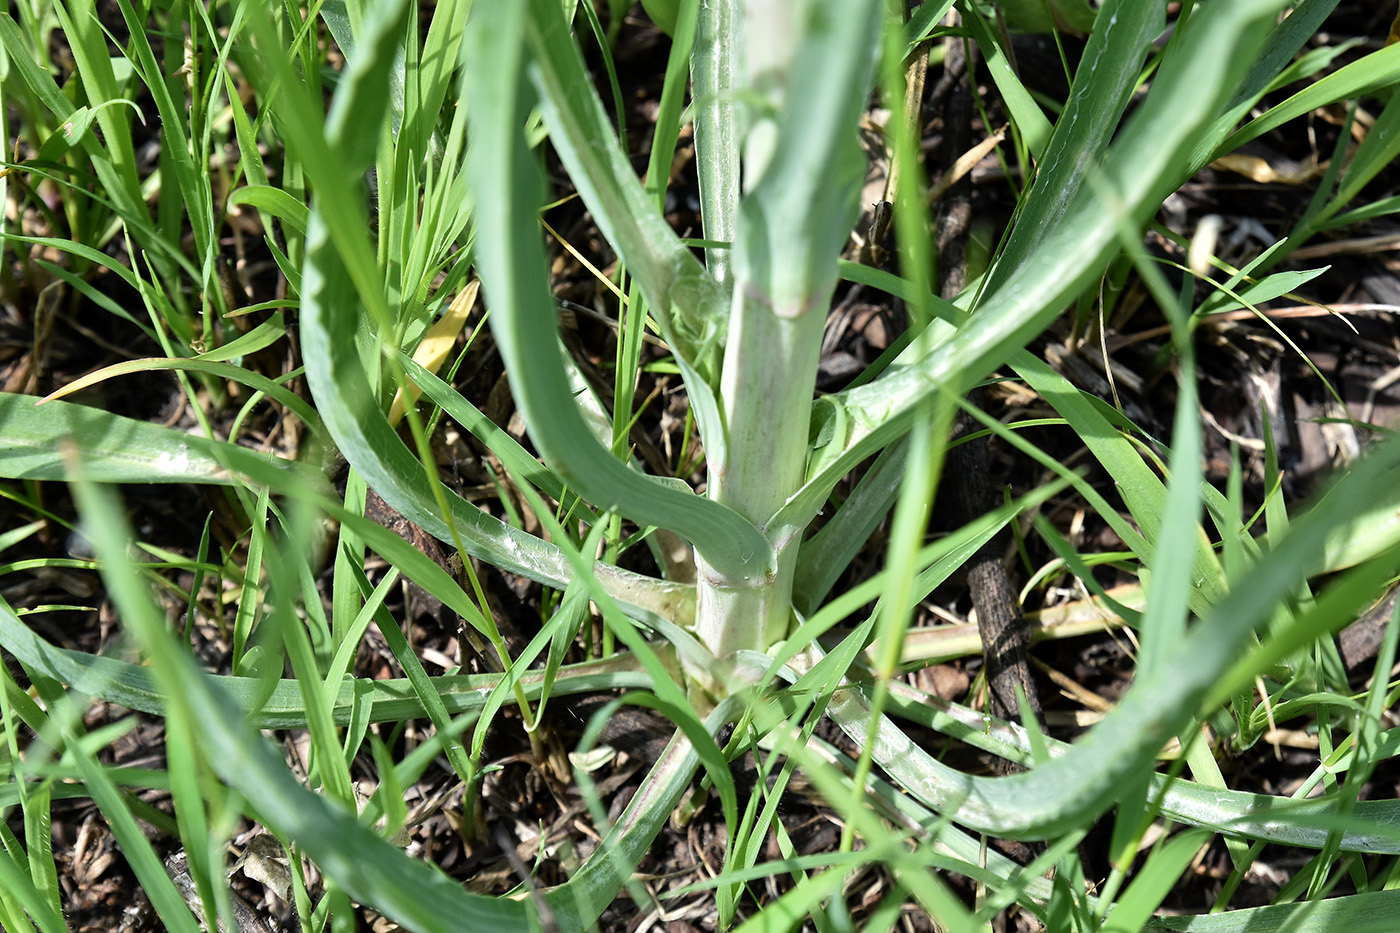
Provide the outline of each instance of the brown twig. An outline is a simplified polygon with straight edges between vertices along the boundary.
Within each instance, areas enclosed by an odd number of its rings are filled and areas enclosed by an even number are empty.
[[[1022,692],[1037,719],[1042,718],[1037,692],[1031,679],[1027,656],[1031,636],[1002,558],[1004,532],[985,544],[966,564],[967,578],[983,644],[992,711],[1002,719],[1019,719],[1020,708],[1016,692]],[[1000,498],[988,481],[988,443],[984,436],[950,449],[941,492],[961,526],[998,507]],[[941,201],[936,226],[940,271],[940,295],[950,300],[963,290],[966,278],[966,242],[971,219],[971,185],[965,177],[949,186]],[[946,170],[969,147],[972,118],[972,84],[965,78],[945,105],[943,158]],[[950,42],[946,68],[970,74],[974,71],[964,43]],[[953,434],[956,439],[981,428],[966,412],[960,412],[954,422]],[[974,391],[968,399],[978,405],[982,393]]]

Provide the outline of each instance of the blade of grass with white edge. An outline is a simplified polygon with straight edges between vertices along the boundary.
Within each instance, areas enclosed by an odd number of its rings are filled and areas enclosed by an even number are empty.
[[[263,183],[258,185],[252,184],[236,189],[229,194],[227,204],[230,209],[236,206],[248,205],[304,235],[309,211],[305,203],[293,197],[285,191]]]
[[[725,290],[700,265],[659,212],[637,178],[627,154],[622,149],[556,0],[529,0],[525,37],[531,49],[530,78],[539,88],[541,113],[554,145],[605,237],[627,260],[629,273],[641,283],[661,331],[680,363],[700,374],[702,384],[714,386],[718,376],[716,349],[723,338],[728,300]]]
[[[717,456],[726,448],[725,430],[714,393],[719,381],[720,350],[727,329],[729,295],[725,287],[703,268],[671,228],[637,178],[627,153],[623,150],[595,90],[588,69],[554,0],[530,0],[531,13],[526,32],[532,55],[530,75],[540,94],[540,111],[554,148],[604,236],[626,260],[628,271],[641,286],[652,314],[682,373],[707,454]]]
[[[0,393],[0,478],[63,481],[68,472],[54,444],[55,437],[71,437],[88,458],[86,469],[93,481],[109,483],[183,483],[227,485],[238,482],[238,474],[229,469],[219,453],[240,448],[162,426],[63,401],[50,401],[41,406],[35,397]],[[320,475],[313,468],[262,455],[259,460],[270,467],[270,477],[276,485],[297,479],[307,483]],[[258,456],[244,449],[243,454]]]
[[[1105,212],[1093,193],[1082,188],[1057,222],[1044,229],[1023,262],[1008,271],[1002,285],[982,299],[973,326],[965,326],[946,343],[917,359],[902,358],[881,378],[859,388],[824,397],[814,405],[814,424],[828,418],[840,423],[844,436],[834,442],[841,453],[823,459],[775,520],[797,521],[815,514],[838,479],[861,460],[908,429],[916,403],[954,375],[977,376],[1006,361],[1057,315],[1067,300],[1091,282],[1117,249],[1117,222]],[[1200,22],[1195,42],[1178,46],[1176,55],[1166,56],[1147,97],[1109,148],[1100,169],[1105,184],[1116,192],[1125,212],[1134,217],[1146,216],[1177,185],[1186,154],[1237,82],[1281,4],[1276,0],[1243,0],[1196,10]],[[1141,34],[1120,37],[1134,44],[1153,41],[1145,28]]]
[[[153,715],[165,715],[167,696],[148,668],[113,659],[55,647],[31,631],[6,603],[0,602],[0,645],[25,664],[85,694]],[[268,692],[251,676],[209,676],[229,705],[260,729],[306,728],[307,716],[297,680],[277,680]],[[349,723],[354,702],[368,703],[371,722],[388,722],[427,717],[424,707],[407,679],[373,681],[347,677],[326,695],[332,721],[340,726]],[[650,686],[653,678],[631,654],[611,659],[561,666],[551,690],[558,695],[613,689],[636,689]],[[448,713],[454,716],[481,710],[487,694],[501,681],[500,674],[439,676],[433,679],[433,686]],[[538,699],[543,672],[529,672],[520,677],[529,699]],[[655,647],[664,670],[675,666],[674,655],[661,645]]]
[[[1195,917],[1155,917],[1142,929],[1148,933],[1168,933],[1173,930],[1188,933],[1257,933],[1286,930],[1290,933],[1332,933],[1343,930],[1353,933],[1390,933],[1400,910],[1400,889],[1356,894],[1341,897],[1235,910]]]
[[[321,491],[325,480],[312,470],[306,482],[290,482],[303,474],[289,474],[269,458],[239,447],[214,445],[209,448],[229,474],[245,475],[264,486],[306,500],[357,534],[366,543],[435,597],[469,620],[476,612],[455,580],[416,547],[378,523],[344,509],[337,500]],[[0,643],[13,654],[94,696],[101,696],[129,707],[155,713],[162,711],[164,702],[146,671],[111,659],[53,649],[22,623],[0,602]],[[305,716],[294,681],[283,682],[269,695],[258,679],[237,677],[226,680],[226,687],[240,698],[240,706],[266,728],[304,726]],[[650,605],[652,610],[683,621],[694,610],[691,588],[672,584],[636,589],[613,574],[602,583],[629,606]],[[374,721],[422,715],[421,708],[401,684],[372,685]],[[443,680],[441,689],[452,712],[480,706],[473,692],[494,685],[494,678],[474,683],[468,678]],[[623,657],[583,669],[565,669],[570,674],[617,672],[621,677],[636,677],[636,661]],[[349,682],[339,685],[331,714],[337,723],[348,722],[356,688]],[[634,607],[630,610],[658,625],[660,619]],[[674,665],[674,655],[667,649],[670,660],[663,662],[662,669]],[[175,438],[185,437],[181,433],[166,429]]]
[[[392,507],[437,538],[450,543],[459,538],[467,551],[500,567],[554,586],[567,586],[569,572],[556,547],[504,524],[439,484],[430,483],[421,463],[402,442],[377,405],[356,344],[357,312],[364,301],[377,321],[388,317],[382,284],[373,281],[374,262],[362,235],[353,232],[364,228],[345,209],[355,202],[345,166],[352,155],[368,160],[363,143],[334,156],[326,139],[314,130],[320,122],[299,95],[284,87],[277,100],[296,104],[284,118],[304,131],[289,143],[312,155],[322,154],[340,169],[333,172],[322,166],[316,180],[319,192],[310,218],[301,324],[308,383],[327,428],[347,460]],[[371,44],[363,41],[357,66],[345,78],[338,92],[348,97],[331,110],[341,135],[355,136],[344,111],[366,104],[356,96],[356,87],[384,80],[370,68]],[[600,566],[598,577],[624,589],[643,591],[653,584],[638,575]],[[296,82],[287,61],[270,51],[267,59],[287,84]],[[393,41],[385,40],[380,58],[386,61],[393,55]],[[444,517],[437,506],[440,495],[450,513]],[[275,51],[278,42],[268,34],[264,44]]]
[[[327,481],[320,471],[231,445],[64,402],[50,402],[46,409],[47,422],[34,415],[34,400],[28,396],[0,394],[0,426],[17,426],[12,436],[0,435],[9,447],[0,446],[0,478],[63,480],[67,470],[53,446],[53,433],[73,437],[91,459],[90,475],[98,482],[230,482],[242,475],[256,486],[315,499],[317,506],[343,524],[352,523],[360,535],[422,587],[467,619],[474,615],[455,580],[420,551],[379,524],[348,512],[333,498],[322,494]],[[660,615],[682,626],[694,619],[694,588],[597,563],[593,572],[606,589],[632,612]],[[507,545],[519,541],[555,559],[524,575],[556,587],[568,586],[568,569],[557,547],[512,529],[517,538],[508,539]],[[380,414],[378,418],[405,456],[408,451]],[[419,469],[404,466],[408,478],[424,478]],[[465,507],[484,517],[475,506],[462,502]]]
[[[925,756],[895,728],[883,729],[875,761],[904,775],[902,782],[910,792],[941,812],[955,813],[959,823],[990,833],[1025,838],[1050,838],[1109,807],[1122,775],[1147,766],[1165,741],[1179,732],[1230,668],[1242,645],[1272,613],[1275,604],[1291,595],[1298,581],[1321,568],[1326,533],[1374,504],[1377,489],[1393,490],[1391,499],[1400,498],[1400,440],[1391,440],[1360,462],[1294,525],[1289,534],[1195,626],[1154,673],[1139,677],[1115,710],[1067,753],[1027,773],[998,778],[971,777]],[[842,691],[833,698],[828,711],[857,741],[864,735],[870,707],[857,691]],[[1385,551],[1376,573],[1393,572],[1397,554]],[[916,757],[923,761],[919,770],[900,766]]]
[[[716,566],[739,578],[761,578],[773,572],[772,548],[761,533],[732,509],[629,469],[595,439],[580,415],[562,365],[558,340],[540,337],[553,331],[553,303],[546,285],[544,247],[532,217],[543,200],[536,157],[528,149],[522,132],[528,105],[524,73],[524,10],[509,4],[481,10],[469,29],[469,100],[474,142],[468,152],[468,175],[477,189],[494,195],[477,203],[477,224],[492,233],[478,242],[479,265],[493,309],[491,324],[508,371],[517,375],[511,386],[537,448],[555,471],[604,511],[615,511],[641,524],[667,527],[683,535]]]
[[[1342,831],[1343,846],[1349,851],[1389,853],[1400,851],[1398,834],[1377,831],[1400,820],[1400,800],[1362,801],[1356,805],[1351,823],[1322,823],[1323,818],[1335,815],[1335,801],[1324,799],[1306,800],[1231,790],[1158,774],[1152,778],[1151,794],[1161,801],[1161,815],[1177,822],[1211,829],[1234,838],[1242,837],[1316,849],[1325,845],[1329,832]],[[981,712],[932,697],[908,698],[904,687],[892,698],[891,707],[901,718],[916,722],[995,755],[1024,764],[1031,764],[1030,743],[1022,727],[994,720],[988,723]],[[1072,747],[1069,743],[1046,739],[1051,756],[1065,755]],[[923,767],[917,754],[912,762],[900,763],[900,767],[917,772]],[[894,770],[890,775],[897,780],[906,779],[907,770]],[[1330,600],[1327,612],[1347,610]]]

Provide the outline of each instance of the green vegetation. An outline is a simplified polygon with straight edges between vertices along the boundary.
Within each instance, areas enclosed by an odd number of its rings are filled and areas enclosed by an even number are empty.
[[[1285,503],[1272,451],[1262,514],[1247,516],[1237,471],[1225,490],[1202,483],[1195,335],[1207,317],[1253,307],[1302,285],[1302,274],[1270,270],[1315,234],[1397,210],[1359,197],[1400,148],[1400,46],[1377,49],[1336,68],[1328,47],[1305,49],[1337,0],[1184,2],[1139,0],[1055,4],[1051,24],[1091,30],[1070,90],[1051,118],[1016,77],[990,4],[927,0],[905,22],[876,0],[681,0],[646,171],[640,178],[580,51],[607,58],[608,23],[575,2],[442,0],[420,16],[405,0],[297,5],[119,1],[127,32],[109,37],[90,0],[22,1],[0,16],[3,115],[24,159],[5,165],[7,291],[130,321],[165,354],[96,373],[83,386],[173,369],[198,428],[187,432],[58,398],[0,394],[0,492],[18,519],[0,528],[3,575],[58,567],[100,573],[125,649],[103,656],[57,647],[31,622],[54,604],[19,613],[0,599],[0,645],[17,664],[3,675],[0,807],[11,817],[0,856],[0,923],[7,931],[67,929],[48,828],[55,799],[91,797],[167,929],[198,929],[138,819],[180,840],[203,918],[233,920],[225,845],[246,819],[263,825],[290,853],[292,895],[303,929],[354,929],[354,901],[414,930],[591,929],[699,782],[718,800],[729,844],[709,888],[724,928],[852,930],[842,883],[873,863],[895,880],[865,922],[888,930],[909,901],[947,930],[981,929],[1013,903],[1054,930],[1386,929],[1395,916],[1400,802],[1357,797],[1400,740],[1386,725],[1397,631],[1392,619],[1368,690],[1353,696],[1330,636],[1373,604],[1400,570],[1400,440],[1379,441],[1315,500]],[[1068,491],[1122,540],[1113,565],[1142,581],[1142,608],[1106,602],[1137,637],[1134,685],[1108,715],[1072,745],[919,692],[895,678],[916,663],[905,649],[913,608],[1001,528]],[[677,733],[612,825],[579,755],[571,760],[603,840],[552,889],[523,878],[514,895],[476,893],[389,841],[405,817],[401,791],[443,754],[467,789],[463,833],[471,837],[488,728],[535,727],[548,703],[601,690],[666,714]],[[893,199],[903,279],[839,259],[858,217],[865,162],[854,130],[873,93],[901,102],[905,62],[953,34],[976,42],[1011,118],[1007,163],[1035,170],[991,263],[951,302],[933,294],[926,194],[910,159],[919,141],[892,119],[887,143],[909,168]],[[1169,283],[1142,236],[1164,201],[1211,161],[1320,106],[1366,98],[1376,117],[1354,152],[1334,158],[1290,235],[1245,268],[1223,268],[1210,298]],[[980,411],[987,428],[1059,477],[949,536],[926,534],[950,419],[969,390],[1000,368],[1040,393],[1113,481],[1119,502]],[[1170,322],[1178,388],[1169,449],[1027,349],[1067,308],[1091,309],[1106,277],[1138,276]],[[559,340],[543,232],[546,140],[619,262],[616,353],[605,405]],[[708,478],[702,493],[629,457],[644,342],[654,329],[683,381]],[[827,310],[842,277],[899,295],[911,330],[851,387],[813,399]],[[247,521],[246,537],[223,546],[206,530],[195,555],[143,546],[118,500],[117,484],[198,484]],[[1323,746],[1314,778],[1288,799],[1227,788],[1216,758],[1251,747],[1281,712],[1310,714]],[[453,610],[504,672],[430,674],[383,604],[402,578]],[[454,389],[445,361],[479,336],[463,330],[474,274],[535,455]],[[488,448],[521,508],[485,510],[441,480],[432,438],[450,419]],[[164,717],[167,762],[161,769],[112,768],[102,754],[135,720],[83,727],[90,697]],[[515,573],[547,587],[540,627],[522,651],[502,633],[473,565]],[[1218,835],[1226,838],[1232,870],[1212,916],[1153,919],[1191,860]],[[778,813],[798,771],[846,826],[840,847],[821,856],[795,855]],[[704,238],[683,241],[663,218],[664,183],[685,125],[693,124]],[[1271,907],[1231,910],[1230,897],[1265,841],[1306,849],[1305,862]],[[233,230],[255,233],[286,284],[285,297],[247,303],[222,275]],[[996,778],[955,769],[909,737],[914,725],[1026,767]],[[465,561],[459,575],[365,514],[368,490]],[[213,615],[232,649],[226,670],[206,673],[189,649],[185,621]],[[372,621],[404,675],[384,682],[352,676],[354,657]],[[1113,869],[1090,892],[1077,846],[1111,810]],[[882,571],[843,590],[840,576],[892,509]],[[92,558],[10,559],[54,528],[83,538]],[[295,777],[264,729],[305,730],[310,774]],[[1086,588],[1103,595],[1082,555],[1043,520],[1034,527]],[[410,719],[430,722],[430,738],[399,757],[381,737]],[[241,427],[269,407],[288,423],[278,444],[252,442]],[[1046,842],[1026,868],[985,847],[984,837]],[[813,734],[826,716],[857,742],[858,761]],[[765,780],[741,790],[727,762],[750,750]],[[142,155],[138,99],[159,131],[159,157]],[[170,791],[173,817],[136,800],[147,787]],[[844,501],[832,492],[872,456],[880,458]],[[351,770],[374,773],[379,792],[358,803]],[[1173,739],[1185,749],[1175,767],[1158,772],[1158,752]],[[952,890],[948,875],[976,881],[976,904]],[[254,359],[270,349],[293,363],[270,373]],[[342,489],[326,478],[338,454],[350,467]],[[755,882],[773,875],[786,893],[770,901]],[[630,569],[649,550],[665,578]],[[694,560],[672,561],[674,538],[690,543]],[[69,67],[48,59],[55,42],[72,53]]]

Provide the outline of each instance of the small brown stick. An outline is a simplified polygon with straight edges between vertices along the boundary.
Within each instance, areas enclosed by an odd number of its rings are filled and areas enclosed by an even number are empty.
[[[1026,659],[1031,634],[1001,556],[1005,546],[1004,531],[979,549],[966,565],[967,579],[983,645],[992,712],[1000,718],[1010,720],[1019,718],[1018,687],[1038,720],[1044,719]],[[988,481],[988,442],[984,436],[949,449],[942,489],[960,526],[1000,506],[1000,499]],[[966,242],[971,219],[970,181],[965,177],[949,187],[940,203],[936,231],[941,278],[940,295],[950,300],[962,291],[966,280]],[[949,41],[946,70],[964,75],[945,105],[942,156],[946,167],[970,147],[973,85],[968,77],[976,70],[962,41]],[[951,430],[955,440],[981,428],[968,414],[960,411]],[[975,390],[968,400],[977,405],[983,393]]]

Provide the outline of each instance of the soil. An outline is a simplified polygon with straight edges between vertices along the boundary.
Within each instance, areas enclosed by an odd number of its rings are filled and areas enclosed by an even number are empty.
[[[1238,458],[1248,510],[1263,502],[1265,419],[1277,445],[1287,502],[1298,502],[1382,432],[1400,425],[1400,352],[1395,225],[1383,218],[1315,240],[1284,268],[1329,268],[1290,297],[1272,301],[1269,323],[1242,314],[1198,332],[1202,416],[1207,426],[1205,479],[1223,489]],[[473,890],[504,893],[530,871],[537,886],[556,883],[597,844],[597,831],[575,786],[556,777],[560,755],[572,748],[598,701],[556,701],[541,732],[542,761],[510,716],[493,731],[484,760],[495,765],[470,816],[456,774],[441,760],[407,791],[411,854],[434,861]],[[1329,158],[1341,129],[1342,110],[1330,107],[1267,134],[1250,151],[1275,173],[1261,182],[1217,166],[1205,169],[1168,202],[1158,218],[1164,229],[1189,236],[1207,213],[1223,217],[1222,257],[1239,265],[1290,228],[1314,192],[1313,160]],[[1149,435],[1170,443],[1176,373],[1161,312],[1133,278],[1101,338],[1067,314],[1034,347],[1077,385],[1119,404]],[[31,265],[9,251],[0,330],[0,389],[43,394],[112,362],[161,353],[146,330],[74,298],[47,323],[35,320],[39,287]],[[727,836],[718,804],[697,793],[690,818],[665,829],[640,868],[635,898],[622,895],[599,922],[606,931],[686,933],[716,929],[714,899],[706,892],[663,902],[663,892],[712,876],[722,865]],[[74,931],[153,931],[161,928],[93,802],[81,797],[54,801],[52,833],[68,924]],[[1034,676],[1050,734],[1071,740],[1084,729],[1087,696],[1110,705],[1132,679],[1132,661],[1119,634],[1041,643],[1032,649]],[[0,578],[0,595],[18,610],[55,604],[88,607],[33,615],[32,624],[57,645],[100,654],[122,653],[123,633],[95,573],[52,569]],[[216,493],[165,486],[123,489],[129,515],[144,542],[192,558],[209,518],[215,549],[240,554],[247,518]],[[894,298],[844,283],[833,300],[818,389],[839,390],[891,344],[905,317]],[[613,357],[612,302],[591,273],[554,241],[553,281],[571,351],[602,388]],[[626,15],[614,49],[634,165],[644,169],[668,43],[637,8]],[[656,470],[704,481],[703,462],[686,428],[686,399],[676,376],[652,372],[638,389],[637,455]],[[1230,787],[1288,794],[1317,764],[1317,738],[1303,723],[1280,723],[1272,738],[1222,761]],[[491,659],[464,639],[454,616],[421,591],[405,587],[389,602],[430,672],[491,670]],[[622,810],[667,732],[665,723],[640,713],[622,716],[608,737],[619,752],[595,777],[613,817]],[[110,381],[78,399],[122,414],[188,429],[197,422],[173,376]],[[6,555],[9,561],[70,556],[83,542],[67,530],[75,512],[62,485],[42,484],[35,501],[0,504],[0,535],[35,519],[41,505],[56,518]],[[447,420],[435,440],[444,480],[483,507],[502,512],[489,456]],[[84,714],[89,731],[125,719],[132,727],[101,754],[110,766],[165,767],[162,721],[95,700]],[[494,420],[526,442],[488,332],[470,350],[455,385]],[[534,635],[549,598],[536,584],[479,567],[502,630],[515,648]],[[785,797],[782,818],[798,854],[829,852],[840,840],[841,819],[799,780]],[[228,233],[233,285],[244,304],[285,292],[255,229]],[[970,129],[946,126],[950,90],[923,110],[926,150],[969,134],[974,145],[1005,120],[995,90],[982,70],[973,76],[986,116],[973,109]],[[1042,515],[1083,551],[1111,551],[1120,543],[1081,501],[1066,494],[1045,505]],[[1231,905],[1268,904],[1309,855],[1266,846]],[[970,174],[972,213],[999,233],[1014,204],[1002,163],[990,155]],[[1352,35],[1368,42],[1342,57],[1347,61],[1384,40],[1390,19],[1380,4],[1343,1],[1325,27],[1333,45]],[[1164,906],[1189,913],[1209,909],[1231,867],[1223,845],[1216,844]],[[229,671],[228,614],[207,598],[189,620],[188,637],[210,671]],[[682,235],[700,237],[692,145],[683,137],[667,199],[667,217]],[[604,271],[616,261],[577,199],[549,212],[550,226]],[[981,706],[979,658],[924,669],[910,678],[943,696]],[[1050,416],[1048,407],[1015,381],[996,380],[984,392],[984,407],[1003,422]],[[1114,502],[1112,483],[1065,428],[1041,427],[1024,434],[1063,462],[1085,467],[1098,490]],[[271,930],[294,930],[290,908],[244,868],[233,875],[234,888]],[[995,439],[988,450],[991,485],[1024,492],[1048,477]],[[276,409],[263,404],[243,427],[245,442],[286,453],[299,443]],[[1045,38],[1027,37],[1016,48],[1023,71],[1047,76],[1045,93],[1064,98],[1058,55]],[[896,884],[883,870],[868,867],[845,887],[847,903],[858,923]],[[953,580],[926,599],[916,623],[966,619],[972,604],[963,581]],[[381,636],[371,628],[354,666],[361,677],[403,676]],[[1050,556],[1037,537],[1025,534],[1007,546],[1017,587]],[[1349,668],[1364,677],[1374,645],[1375,620],[1353,629],[1343,649]],[[373,502],[370,512],[448,566],[449,558],[421,531]],[[787,890],[788,879],[775,877],[751,885],[737,908],[740,919]],[[837,587],[846,588],[880,568],[883,525]],[[414,722],[376,732],[399,755],[422,741],[431,726]],[[1081,848],[1091,883],[1108,875],[1107,827]],[[1026,610],[1046,609],[1075,597],[1052,579],[1024,594]],[[276,376],[297,365],[294,348],[281,344],[250,363]],[[874,144],[866,203],[878,202],[888,161]],[[1366,190],[1362,202],[1395,194],[1400,170],[1391,166]],[[1395,797],[1400,770],[1377,771],[1364,795]],[[1038,929],[1035,919],[1013,907],[997,919],[997,930]],[[156,817],[145,827],[161,854],[175,854],[175,839]],[[998,762],[951,748],[958,766],[991,774]],[[1180,248],[1154,232],[1148,244],[1160,257],[1184,263]],[[758,766],[749,757],[736,762],[742,789],[757,790]],[[304,735],[280,734],[293,765],[304,763]],[[899,921],[902,930],[933,930],[932,922],[911,907]],[[169,794],[147,791],[136,796],[157,813],[170,813]],[[30,212],[24,233],[63,237]],[[236,855],[257,844],[252,826],[233,841]],[[366,909],[361,928],[388,930],[393,926]],[[222,425],[238,407],[237,399],[210,412]],[[1109,564],[1098,575],[1105,587],[1124,582]],[[963,878],[946,879],[971,902],[977,894]],[[97,274],[93,286],[116,294],[114,276]],[[655,572],[643,549],[636,549],[635,568]],[[185,619],[184,606],[168,595],[171,619]],[[1114,361],[1112,386],[1104,377],[1104,350]],[[556,198],[570,192],[555,164]],[[177,571],[171,581],[186,590],[194,579]],[[27,683],[18,665],[5,656],[13,677]],[[24,836],[15,811],[9,829]],[[940,510],[933,532],[950,521]]]

